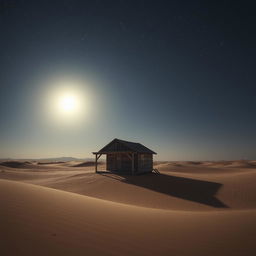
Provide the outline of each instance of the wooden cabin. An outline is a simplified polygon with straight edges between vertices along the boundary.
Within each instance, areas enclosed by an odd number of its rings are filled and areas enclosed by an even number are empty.
[[[118,139],[114,139],[107,145],[97,152],[92,152],[95,156],[95,172],[97,172],[97,162],[101,155],[106,155],[106,169],[109,171],[126,173],[130,173],[133,175],[139,174],[141,173],[152,172],[153,168],[153,154],[157,154],[156,153],[143,145],[139,143],[131,142]]]

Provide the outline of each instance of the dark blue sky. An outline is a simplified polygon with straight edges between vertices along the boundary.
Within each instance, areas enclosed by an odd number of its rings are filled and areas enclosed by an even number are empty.
[[[158,153],[158,159],[185,160],[256,159],[256,123],[255,114],[256,106],[255,65],[256,51],[256,19],[252,1],[141,1],[0,1],[1,46],[0,107],[1,120],[0,127],[0,157],[27,157],[70,156],[86,157],[115,137],[122,139],[141,142]],[[55,86],[53,81],[73,80],[83,80],[79,88],[84,95],[89,98],[90,106],[86,114],[81,113],[81,121],[68,126],[54,122],[46,115],[53,110],[44,107]]]

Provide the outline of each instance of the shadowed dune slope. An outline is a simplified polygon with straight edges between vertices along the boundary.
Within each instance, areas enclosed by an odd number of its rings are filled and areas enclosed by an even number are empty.
[[[73,167],[88,167],[89,165],[89,167],[94,166],[95,166],[95,162],[91,161],[86,161],[88,162],[83,162],[76,164],[73,165]],[[102,163],[99,162],[98,164],[100,165]]]
[[[159,163],[156,166],[162,174],[158,175],[153,173],[139,176],[119,175],[103,171],[105,165],[99,165],[99,170],[103,170],[99,174],[95,174],[90,162],[87,166],[73,167],[84,162],[76,163],[72,161],[66,163],[42,165],[31,164],[31,168],[27,169],[0,167],[0,178],[25,182],[71,192],[120,203],[159,209],[195,211],[229,210],[236,209],[256,209],[256,168],[244,168],[216,167],[216,163],[212,162],[176,162],[174,166],[172,162]]]
[[[0,161],[0,166],[3,166],[13,168],[27,168],[31,166],[31,162],[27,161],[24,162],[20,161],[2,161],[1,163]]]
[[[164,172],[159,175],[155,174],[151,174],[132,177],[133,176],[122,176],[103,172],[102,174],[86,173],[78,173],[63,179],[47,180],[38,184],[50,187],[68,191],[112,201],[154,208],[184,210],[192,211],[193,210],[240,209],[256,209],[256,172],[242,173],[217,176],[219,175],[205,176],[185,175],[169,172]]]
[[[256,210],[250,210],[193,212],[152,209],[121,204],[43,187],[12,181],[0,180],[0,198],[2,206],[0,213],[1,255],[175,255],[184,256],[199,255],[252,256],[256,251],[255,239],[256,235]]]

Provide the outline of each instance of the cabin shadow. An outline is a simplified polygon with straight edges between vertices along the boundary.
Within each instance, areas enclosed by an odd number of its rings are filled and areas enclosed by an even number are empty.
[[[103,171],[98,173],[106,177],[114,179],[137,186],[138,186],[168,195],[187,200],[203,204],[217,208],[227,208],[229,207],[215,197],[216,194],[223,184],[218,183],[200,180],[169,175],[163,174],[148,173],[143,175],[133,176],[125,174],[115,173],[110,172],[106,171]]]

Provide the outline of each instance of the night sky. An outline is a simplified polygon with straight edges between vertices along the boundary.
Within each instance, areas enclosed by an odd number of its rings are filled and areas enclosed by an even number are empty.
[[[141,142],[158,153],[157,160],[211,160],[256,159],[256,81],[255,77],[256,67],[256,17],[253,1],[91,1],[64,1],[0,1],[1,46],[0,107],[0,157],[29,158],[66,156],[83,157],[92,157],[91,152],[96,151],[114,138]],[[71,125],[55,121],[50,118],[51,108],[44,107],[57,81],[78,81],[83,81],[79,88],[90,103],[86,111],[81,113],[80,120],[70,120]]]

